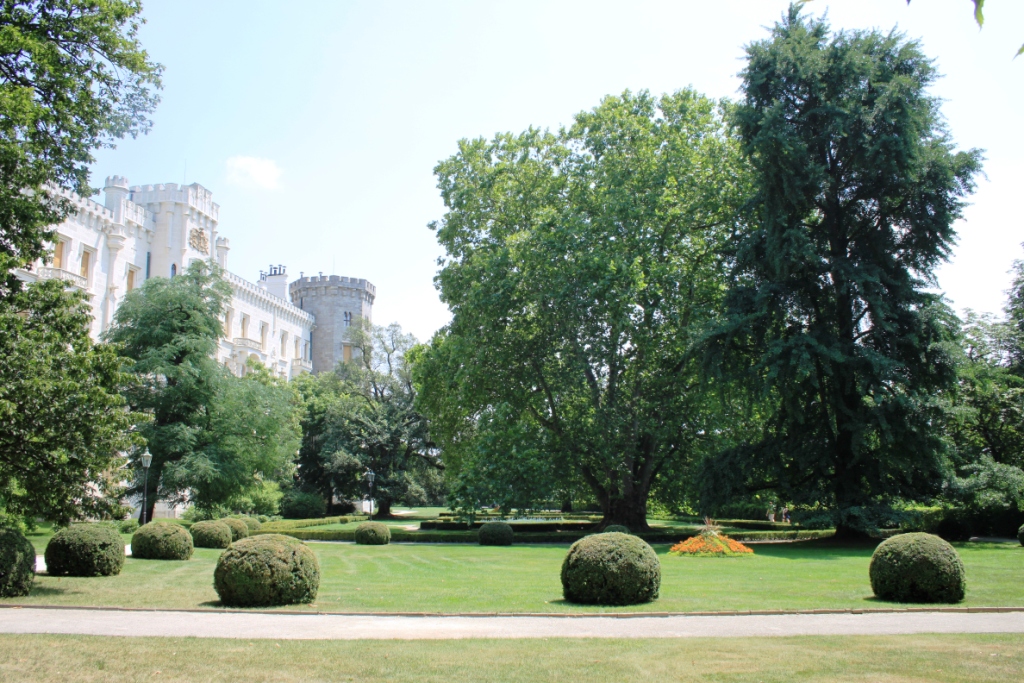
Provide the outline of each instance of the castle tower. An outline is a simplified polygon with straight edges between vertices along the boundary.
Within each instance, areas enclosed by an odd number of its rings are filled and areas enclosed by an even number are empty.
[[[360,319],[372,320],[372,308],[376,292],[376,287],[364,279],[351,278],[334,275],[327,276],[321,275],[310,277],[301,277],[289,285],[291,303],[315,316],[315,325],[311,335],[311,356],[313,373],[333,370],[339,362],[351,360],[354,351],[347,341],[349,328],[358,325]]]

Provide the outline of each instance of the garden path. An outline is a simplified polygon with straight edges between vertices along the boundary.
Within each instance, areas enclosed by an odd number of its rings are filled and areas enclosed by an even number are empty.
[[[579,637],[584,638],[649,638],[921,634],[925,633],[1024,633],[1024,611],[1000,612],[921,612],[802,614],[706,616],[640,616],[627,618],[607,616],[407,616],[267,613],[263,612],[159,611],[62,608],[11,608],[0,608],[0,633],[68,634],[114,636],[137,636],[299,640],[517,638]]]

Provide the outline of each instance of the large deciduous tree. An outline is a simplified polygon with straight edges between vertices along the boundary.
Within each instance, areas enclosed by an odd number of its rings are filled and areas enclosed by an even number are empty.
[[[360,325],[350,328],[348,339],[354,350],[352,361],[338,365],[334,372],[303,379],[299,384],[307,408],[302,422],[303,440],[298,459],[297,478],[300,485],[317,491],[332,505],[335,498],[359,498],[369,490],[365,475],[368,469],[374,472],[373,496],[379,516],[388,516],[393,505],[413,498],[417,500],[425,497],[422,479],[427,472],[444,468],[430,439],[427,420],[415,407],[416,391],[412,381],[409,355],[416,345],[415,337],[404,333],[396,323],[382,328],[363,320]]]
[[[917,44],[896,33],[854,31],[831,34],[825,21],[803,17],[793,6],[769,38],[748,45],[742,101],[734,116],[745,154],[754,168],[756,189],[744,229],[737,237],[732,285],[722,328],[710,339],[709,366],[735,372],[746,380],[753,396],[771,405],[762,437],[707,462],[705,496],[774,488],[785,500],[825,505],[837,511],[840,530],[845,530],[852,511],[935,491],[944,459],[937,397],[955,382],[955,363],[948,345],[957,331],[937,296],[929,293],[935,266],[947,258],[955,238],[954,226],[981,164],[979,151],[955,152],[939,115],[939,102],[926,91],[937,75]]]
[[[203,262],[194,262],[185,273],[173,278],[151,278],[140,288],[128,293],[117,311],[106,339],[118,345],[133,362],[135,381],[125,393],[132,408],[152,417],[138,428],[153,457],[148,479],[148,519],[158,498],[176,502],[188,500],[202,509],[224,504],[286,467],[298,446],[298,400],[290,388],[255,364],[243,378],[233,376],[213,358],[222,329],[222,310],[231,290],[215,267]],[[134,450],[129,460],[138,477],[130,492],[141,495],[143,481],[139,449]]]
[[[607,97],[596,109],[578,114],[573,125],[556,135],[536,130],[460,142],[458,154],[439,164],[435,171],[448,213],[433,227],[446,253],[435,282],[454,317],[423,358],[423,400],[438,438],[474,478],[494,474],[518,491],[511,499],[500,492],[480,503],[529,500],[531,481],[539,496],[584,483],[603,510],[605,522],[646,529],[647,499],[653,487],[668,474],[678,477],[720,432],[706,392],[699,391],[696,363],[685,352],[721,304],[724,287],[723,242],[734,229],[738,207],[745,198],[745,168],[724,119],[724,108],[690,90],[655,98],[646,93]]]

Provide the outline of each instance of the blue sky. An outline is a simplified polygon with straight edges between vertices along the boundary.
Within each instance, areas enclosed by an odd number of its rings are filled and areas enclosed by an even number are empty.
[[[305,2],[148,0],[141,39],[153,58],[165,66],[164,89],[151,134],[99,153],[93,172],[94,187],[113,174],[127,175],[131,184],[198,182],[212,190],[221,208],[220,232],[232,241],[229,269],[252,280],[271,263],[287,265],[290,275],[321,272],[368,278],[377,286],[375,323],[397,321],[424,341],[449,318],[432,284],[440,249],[427,225],[444,213],[431,169],[456,150],[457,140],[538,126],[556,128],[609,94],[646,89],[658,94],[691,86],[713,97],[736,97],[744,44],[761,38],[787,7],[786,0],[736,0],[616,3],[595,1]],[[1024,105],[1024,60],[1011,57],[1024,40],[1024,1],[990,0],[983,31],[973,23],[968,0],[816,0],[807,9],[819,14],[827,10],[833,28],[898,28],[920,41],[945,76],[934,87],[958,147],[986,149],[986,173],[959,229],[960,239],[953,261],[939,271],[940,285],[957,307],[999,312],[1012,260],[1023,257],[1024,140],[1020,127]]]

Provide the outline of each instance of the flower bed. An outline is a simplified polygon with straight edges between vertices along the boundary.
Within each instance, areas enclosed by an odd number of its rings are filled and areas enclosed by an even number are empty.
[[[674,555],[703,556],[734,556],[753,553],[753,550],[738,541],[722,535],[701,534],[690,538],[671,547],[669,553]]]

